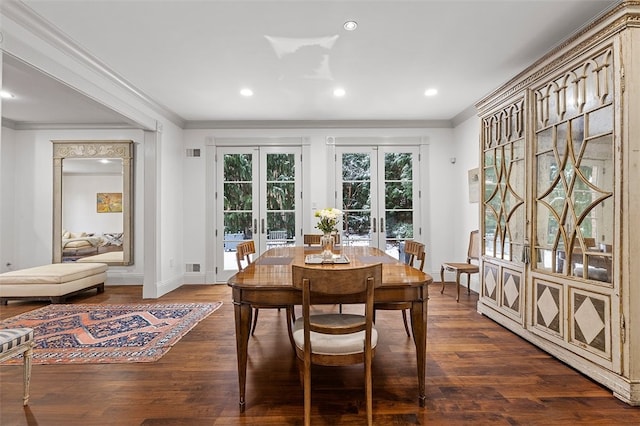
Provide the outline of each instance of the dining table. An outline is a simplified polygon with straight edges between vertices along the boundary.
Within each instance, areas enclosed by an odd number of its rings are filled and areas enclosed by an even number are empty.
[[[416,352],[418,391],[418,402],[421,407],[425,407],[426,355],[428,286],[432,281],[431,276],[387,254],[378,248],[367,246],[343,246],[338,249],[340,258],[335,261],[344,263],[319,263],[309,264],[310,257],[316,259],[320,252],[319,247],[281,246],[267,250],[242,270],[233,275],[226,283],[231,287],[234,309],[239,388],[239,404],[241,413],[245,411],[248,346],[253,309],[253,305],[267,306],[302,305],[302,291],[294,288],[292,282],[292,265],[329,269],[346,269],[379,263],[382,263],[382,283],[374,292],[374,302],[411,302],[410,317]],[[326,303],[335,303],[335,300],[327,300]]]

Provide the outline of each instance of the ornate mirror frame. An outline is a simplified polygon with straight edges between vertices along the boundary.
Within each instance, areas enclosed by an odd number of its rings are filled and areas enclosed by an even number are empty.
[[[123,257],[121,262],[105,261],[100,263],[106,263],[110,265],[133,265],[132,198],[133,188],[132,184],[133,170],[133,141],[129,140],[52,140],[53,148],[53,263],[62,263],[62,205],[63,193],[62,189],[63,173],[63,163],[65,158],[98,158],[121,159],[123,167],[122,210],[123,216]]]

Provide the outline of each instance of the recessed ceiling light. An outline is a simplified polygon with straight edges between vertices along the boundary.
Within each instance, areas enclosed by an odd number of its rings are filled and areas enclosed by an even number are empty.
[[[338,97],[342,97],[345,96],[346,92],[345,89],[341,88],[336,88],[333,92],[334,96]]]
[[[437,89],[433,88],[428,88],[424,93],[424,95],[430,97],[428,96],[433,96],[437,94],[438,93]]]
[[[349,20],[351,21],[346,21],[343,26],[345,30],[350,31],[354,31],[357,27],[358,25],[356,21],[355,21]]]
[[[247,88],[242,88],[244,89],[241,89],[240,93],[242,96],[249,97],[253,96],[253,92],[251,89]]]
[[[100,163],[105,164],[111,163],[110,162],[110,160],[109,159],[103,158],[104,159],[100,159]]]
[[[1,92],[0,90],[0,97],[6,99],[14,98],[15,96],[11,93],[7,91],[2,90]]]

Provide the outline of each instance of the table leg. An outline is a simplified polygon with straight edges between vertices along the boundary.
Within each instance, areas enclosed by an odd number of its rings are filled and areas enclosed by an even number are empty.
[[[235,323],[236,331],[236,340],[237,354],[239,389],[239,403],[240,413],[244,412],[245,408],[246,381],[248,344],[252,312],[251,305],[237,302],[234,302]]]
[[[427,302],[428,298],[426,295],[422,300],[414,301],[411,310],[411,321],[413,335],[416,348],[417,365],[419,400],[419,405],[423,408],[426,404],[426,354],[427,332]]]

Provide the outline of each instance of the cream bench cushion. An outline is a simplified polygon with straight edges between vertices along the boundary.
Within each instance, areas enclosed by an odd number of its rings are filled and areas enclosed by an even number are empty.
[[[75,263],[71,262],[45,265],[13,271],[0,274],[0,301],[4,303],[11,298],[50,298],[53,303],[61,303],[70,295],[92,288],[97,288],[99,293],[103,291],[106,278],[107,265],[103,263]]]

